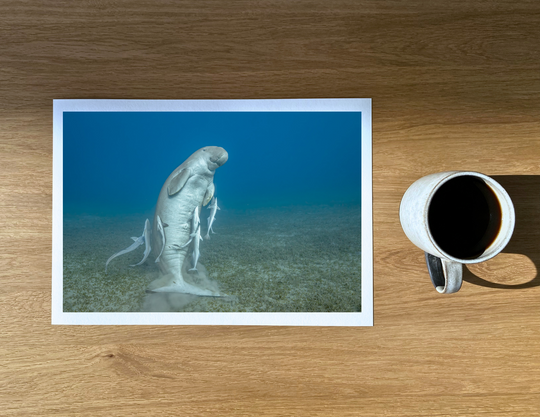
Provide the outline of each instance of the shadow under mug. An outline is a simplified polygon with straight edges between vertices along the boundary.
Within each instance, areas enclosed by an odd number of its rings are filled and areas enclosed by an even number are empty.
[[[455,293],[462,287],[462,264],[480,263],[492,258],[502,251],[511,238],[515,224],[515,213],[512,201],[504,188],[493,179],[483,174],[469,171],[450,171],[427,175],[419,179],[410,186],[403,196],[400,207],[400,221],[405,234],[414,244],[425,252],[426,262],[431,279],[438,293]]]

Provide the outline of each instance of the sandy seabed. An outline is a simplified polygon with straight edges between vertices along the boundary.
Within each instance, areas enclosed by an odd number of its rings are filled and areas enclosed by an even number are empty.
[[[361,308],[361,213],[360,205],[324,205],[320,206],[303,206],[242,210],[218,210],[210,240],[201,241],[199,262],[205,266],[210,277],[228,297],[218,298],[168,294],[159,295],[163,303],[152,302],[145,290],[148,284],[158,277],[158,270],[151,255],[142,266],[130,267],[143,259],[144,245],[132,252],[111,261],[105,274],[105,263],[111,255],[131,245],[131,236],[140,236],[148,215],[132,215],[125,217],[64,216],[63,312],[129,312],[152,311],[219,312],[358,312]],[[205,207],[200,217],[204,236],[206,221],[209,211]]]

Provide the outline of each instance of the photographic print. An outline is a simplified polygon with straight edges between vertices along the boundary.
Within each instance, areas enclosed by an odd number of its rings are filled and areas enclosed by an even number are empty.
[[[373,294],[371,184],[371,101],[367,99],[325,99],[316,100],[54,100],[53,225],[53,324],[232,324],[365,326],[373,323]]]

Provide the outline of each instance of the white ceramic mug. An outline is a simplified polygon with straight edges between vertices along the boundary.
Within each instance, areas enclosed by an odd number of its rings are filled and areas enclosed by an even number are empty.
[[[450,171],[428,175],[418,180],[410,186],[403,196],[400,207],[400,221],[405,234],[414,244],[425,252],[427,266],[434,286],[439,293],[455,293],[462,287],[462,264],[470,264],[482,262],[492,258],[502,251],[511,238],[515,223],[515,213],[512,201],[504,188],[490,177],[476,172],[462,171]],[[480,252],[471,256],[456,255],[455,246],[451,254],[448,248],[450,244],[446,242],[444,234],[451,235],[457,233],[453,230],[441,229],[433,219],[445,218],[432,211],[439,210],[445,190],[453,189],[452,193],[448,193],[448,198],[454,197],[448,207],[459,207],[446,212],[449,219],[448,226],[467,219],[469,208],[467,198],[480,203],[471,205],[473,208],[483,204],[474,194],[467,194],[461,197],[459,193],[461,185],[467,186],[468,182],[474,183],[476,188],[486,195],[489,194],[499,207],[490,204],[489,211],[493,207],[493,213],[489,212],[490,238],[483,248],[480,243]],[[451,218],[459,210],[461,217]],[[463,229],[455,228],[465,237]]]

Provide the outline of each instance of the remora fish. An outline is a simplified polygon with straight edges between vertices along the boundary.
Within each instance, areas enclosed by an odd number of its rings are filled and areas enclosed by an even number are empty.
[[[210,234],[209,236],[210,230],[214,235],[215,233],[212,229],[212,225],[215,219],[215,215],[218,209],[219,211],[220,209],[217,204],[217,197],[214,197],[214,201],[207,207],[212,210],[211,211],[210,215],[207,220],[208,222],[208,228],[207,233],[205,237],[205,239],[210,239]]]
[[[145,255],[142,261],[138,265],[145,261],[149,254],[151,249],[149,239],[150,228],[148,219],[146,219],[143,234],[139,237],[132,237],[132,240],[134,240],[133,244],[127,248],[113,255],[107,260],[106,264],[106,268],[105,272],[107,272],[107,267],[111,260],[119,256],[130,252],[136,249],[136,248],[144,243],[146,244]]]
[[[192,225],[192,231],[195,231],[197,227],[198,227],[200,223],[199,210],[199,206],[196,206],[193,214]]]
[[[197,270],[196,266],[200,255],[199,248],[199,244],[200,240],[204,240],[203,239],[200,234],[200,225],[199,225],[196,232],[192,235],[195,240],[194,239],[193,260],[193,268],[189,269],[189,271],[197,271]]]
[[[166,242],[164,227],[166,227],[169,225],[163,223],[159,215],[157,217],[157,227],[161,237],[162,237],[162,248],[160,253],[156,259],[155,262],[159,262],[160,257],[163,252]]]
[[[194,212],[192,216],[192,226],[191,231],[190,238],[183,246],[173,245],[174,246],[178,247],[178,249],[186,247],[192,240],[194,236],[194,234],[199,226],[200,222],[199,215],[198,216],[199,206],[195,207]]]
[[[145,245],[145,249],[143,258],[139,263],[129,266],[138,266],[145,262],[145,261],[148,257],[151,251],[150,240],[150,226],[149,221],[150,220],[146,219],[145,226],[143,233]]]
[[[192,251],[193,259],[193,268],[189,269],[189,271],[193,271],[193,270],[197,271],[196,265],[200,256],[200,249],[199,251],[200,244],[200,240],[204,240],[203,239],[200,234],[200,220],[198,214],[199,207],[197,206],[194,211],[192,221],[192,228],[193,226],[192,232],[190,235],[190,240],[185,244],[183,246],[173,245],[176,249],[180,249],[185,247],[195,239],[194,244],[193,253]]]

